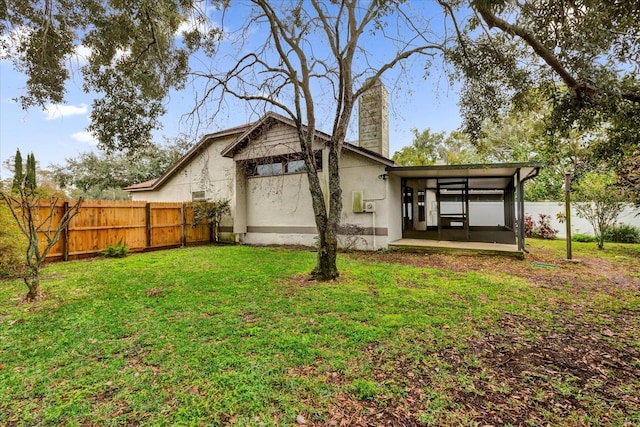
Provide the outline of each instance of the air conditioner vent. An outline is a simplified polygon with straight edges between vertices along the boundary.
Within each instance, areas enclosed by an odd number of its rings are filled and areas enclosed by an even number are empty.
[[[363,211],[366,212],[375,212],[375,202],[373,201],[364,201]]]

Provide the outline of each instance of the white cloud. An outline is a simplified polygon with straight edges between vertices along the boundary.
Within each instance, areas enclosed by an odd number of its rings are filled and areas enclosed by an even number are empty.
[[[18,26],[8,31],[10,32],[0,35],[0,59],[4,60],[16,55],[17,53],[17,46],[21,43],[31,34],[31,30],[24,26]]]
[[[90,132],[86,131],[81,131],[75,133],[71,135],[72,139],[85,144],[95,145],[99,144],[97,140]]]
[[[220,25],[211,19],[212,14],[218,9],[214,6],[210,5],[203,1],[199,1],[194,4],[194,6],[188,19],[180,24],[175,34],[177,36],[178,36],[190,31],[197,30],[205,34],[214,29],[221,29]]]
[[[86,46],[82,45],[78,45],[74,47],[74,52],[70,55],[69,59],[72,64],[76,64],[80,66],[87,64],[90,56],[92,52],[92,49]]]
[[[88,106],[85,104],[80,104],[80,106],[67,105],[53,104],[47,104],[43,112],[47,116],[44,120],[52,120],[65,117],[77,115],[84,115],[88,114]]]

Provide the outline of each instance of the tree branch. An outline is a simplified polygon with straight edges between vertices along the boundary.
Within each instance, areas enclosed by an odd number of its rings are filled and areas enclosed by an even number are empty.
[[[561,78],[568,87],[577,93],[594,94],[600,92],[600,89],[586,82],[580,81],[573,76],[563,65],[553,52],[541,43],[532,33],[517,25],[508,22],[500,18],[487,7],[480,5],[476,5],[477,11],[490,28],[496,27],[508,34],[519,36],[528,45],[529,45],[540,58],[551,67],[554,72]],[[634,92],[625,92],[620,95],[624,99],[636,103],[640,103],[640,93]]]
[[[476,6],[478,12],[490,28],[496,27],[508,34],[516,35],[526,42],[534,51],[543,60],[556,72],[569,88],[577,92],[593,93],[598,92],[596,88],[585,83],[580,83],[573,77],[569,71],[565,69],[553,52],[546,47],[532,34],[525,29],[517,25],[511,24],[495,15],[488,7],[482,6]]]

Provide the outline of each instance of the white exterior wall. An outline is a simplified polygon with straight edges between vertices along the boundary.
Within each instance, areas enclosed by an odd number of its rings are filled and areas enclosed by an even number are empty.
[[[235,171],[235,162],[231,159],[223,157],[219,154],[224,147],[231,142],[233,137],[217,140],[208,146],[208,148],[198,155],[170,178],[165,184],[155,191],[131,192],[132,200],[154,202],[190,202],[192,198],[192,192],[205,191],[208,199],[216,200],[223,199],[233,199],[233,182]]]
[[[213,200],[229,199],[231,206],[231,211],[235,213],[235,189],[234,182],[236,166],[234,160],[220,156],[221,150],[232,141],[232,137],[218,140],[214,142],[176,173],[163,185],[154,191],[131,192],[132,200],[152,202],[192,202],[192,192],[205,191],[205,198]],[[223,241],[235,241],[235,235],[228,230],[233,226],[233,218],[229,216],[222,219],[221,224],[223,231],[220,236]]]
[[[355,224],[366,228],[369,235],[364,235],[356,249],[369,250],[376,250],[382,247],[387,247],[389,240],[389,224],[390,220],[389,199],[389,181],[379,178],[381,174],[386,174],[384,165],[368,158],[343,150],[341,157],[340,167],[343,208],[341,224]],[[366,212],[358,213],[353,212],[352,191],[362,191],[364,203],[370,201],[375,203],[375,213]],[[375,230],[375,236],[371,233]]]
[[[250,244],[286,244],[315,246],[317,233],[311,198],[306,174],[301,173],[273,176],[247,178],[247,233],[243,238],[244,242]],[[388,228],[389,214],[387,192],[388,182],[377,177],[385,172],[384,165],[344,150],[341,159],[341,179],[343,206],[341,224],[356,224],[366,229],[365,234],[357,238],[356,248],[362,250],[375,250],[388,245]],[[364,201],[373,201],[376,205],[376,213],[354,213],[352,209],[352,191],[363,191]],[[320,180],[326,189],[326,175],[321,171]],[[341,243],[347,240],[349,236],[338,236]],[[375,228],[376,236],[371,234]]]
[[[234,136],[213,142],[202,153],[195,157],[158,189],[154,191],[132,192],[132,199],[153,202],[186,202],[192,200],[192,192],[205,190],[207,199],[231,199],[232,218],[224,218],[222,227],[233,227],[234,234],[224,233],[225,240],[233,239],[250,244],[283,244],[312,246],[316,244],[317,232],[306,173],[296,173],[283,175],[246,177],[243,169],[237,161],[247,160],[299,152],[299,144],[293,127],[276,125],[248,146],[236,153],[233,159],[222,157],[219,152],[233,141]],[[343,149],[341,159],[341,181],[343,192],[343,210],[341,224],[357,224],[365,229],[365,235],[358,237],[357,249],[372,250],[387,246],[388,242],[401,238],[401,221],[398,217],[390,223],[390,207],[396,210],[396,217],[400,212],[401,199],[398,190],[389,198],[390,188],[399,189],[399,184],[377,177],[385,173],[385,166],[378,162]],[[363,191],[364,201],[373,201],[376,205],[376,213],[353,213],[351,195],[354,190]],[[320,180],[325,190],[329,187],[325,174],[321,171]],[[325,168],[327,163],[327,149],[323,150]],[[348,238],[342,235],[339,240],[343,241]],[[315,149],[324,149],[320,143]]]
[[[242,241],[249,244],[285,244],[313,246],[316,233],[315,221],[306,173],[295,173],[283,175],[250,177],[246,179],[247,217],[247,233]]]
[[[470,226],[489,226],[504,225],[504,211],[502,202],[470,202]],[[564,213],[564,202],[558,202],[548,201],[546,202],[525,202],[524,210],[526,215],[530,215],[537,222],[539,218],[539,214],[545,214],[549,216],[551,226],[558,231],[557,237],[562,238],[566,238],[566,224],[558,222],[557,213]],[[578,216],[575,210],[575,204],[572,204],[571,226],[572,230],[572,234],[586,234],[593,235],[594,233],[592,226],[588,221]],[[640,227],[640,210],[629,205],[618,218],[618,223],[626,224]],[[442,208],[445,213],[448,204],[454,205],[458,202],[441,202]]]

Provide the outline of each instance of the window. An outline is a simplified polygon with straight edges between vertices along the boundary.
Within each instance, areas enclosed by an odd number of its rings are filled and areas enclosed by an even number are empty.
[[[265,176],[278,175],[283,173],[283,162],[275,162],[277,163],[258,164],[256,167],[256,175]]]
[[[196,192],[192,192],[192,201],[194,202],[201,201],[205,201],[206,199],[206,195],[205,191],[194,191]]]
[[[277,156],[247,161],[245,165],[247,176],[251,177],[256,176],[270,176],[297,173],[302,173],[306,171],[305,163],[300,153],[295,153],[284,156]],[[317,150],[314,154],[316,165],[318,170],[322,170],[322,152]]]
[[[292,173],[303,172],[307,169],[306,168],[304,160],[300,159],[302,160],[292,160],[288,162],[287,161],[286,169],[286,173]]]
[[[425,221],[425,190],[418,190],[418,204],[417,202],[418,208],[418,221],[422,222]]]

